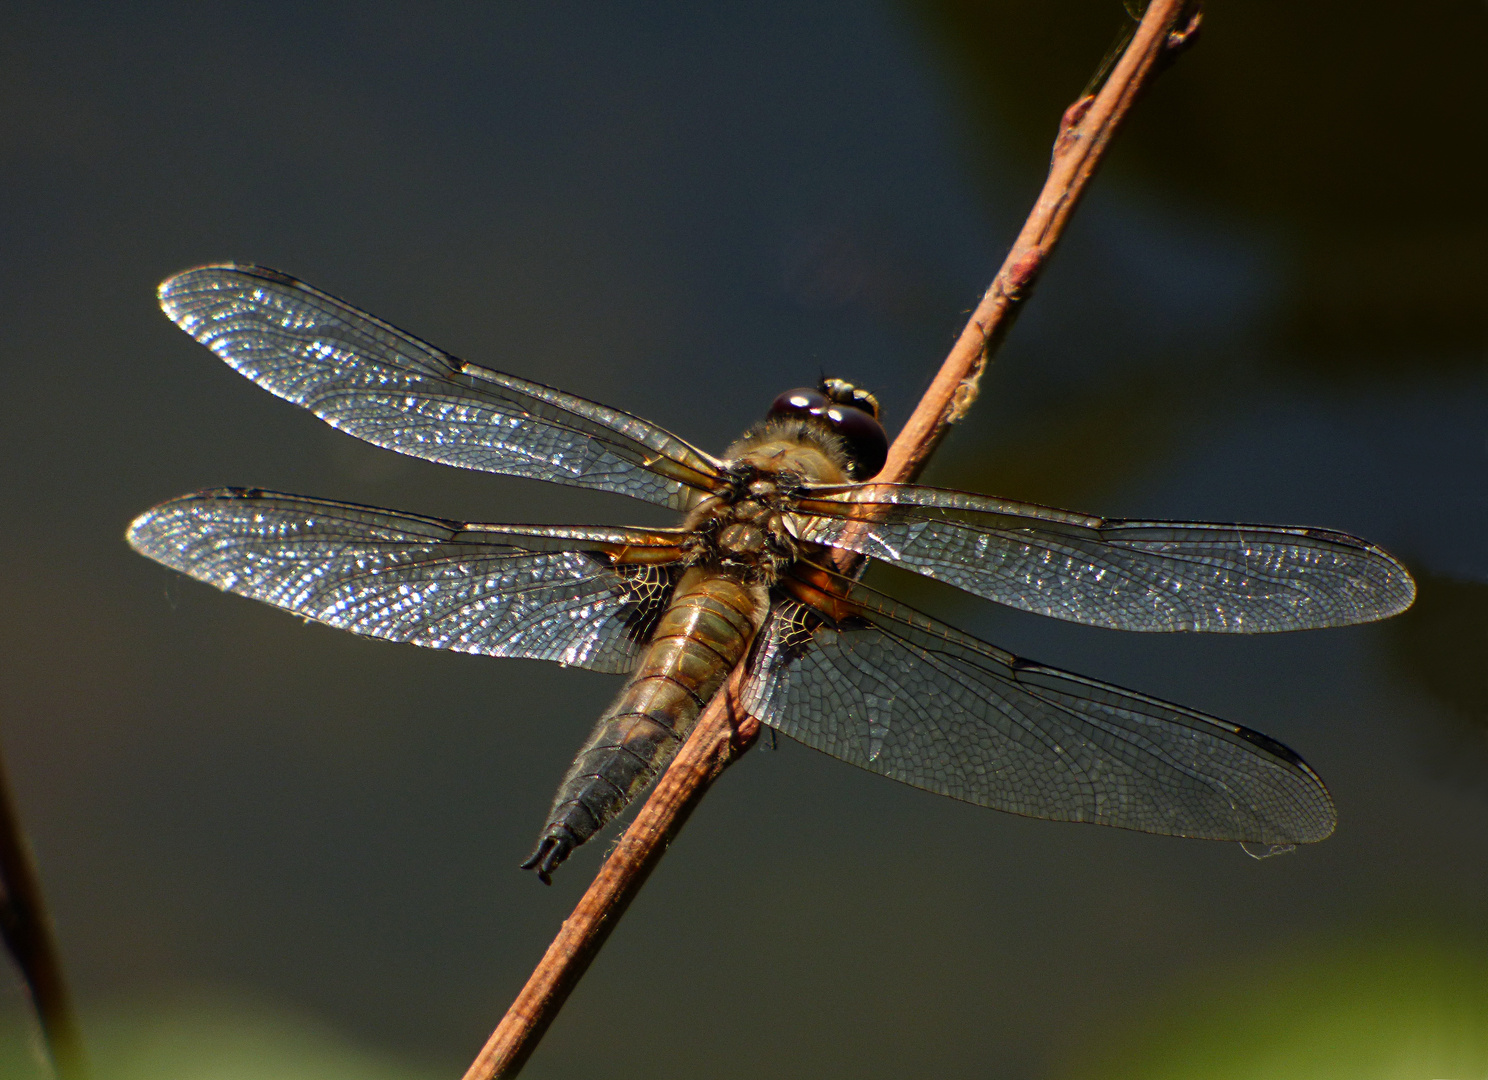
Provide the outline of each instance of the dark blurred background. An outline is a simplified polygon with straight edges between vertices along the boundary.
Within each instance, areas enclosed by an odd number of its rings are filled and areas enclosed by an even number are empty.
[[[599,864],[606,842],[587,847],[547,890],[520,871],[557,781],[616,681],[539,663],[454,656],[358,640],[173,576],[123,545],[127,521],[158,500],[206,486],[243,483],[455,517],[502,521],[659,522],[639,503],[426,465],[356,443],[247,383],[169,324],[153,303],[160,278],[209,260],[255,261],[291,272],[468,358],[640,413],[718,452],[782,390],[833,373],[872,387],[901,422],[997,268],[1041,182],[1053,132],[1127,18],[1117,0],[861,5],[9,4],[0,23],[0,401],[8,484],[0,542],[0,733],[100,1074],[118,1077],[434,1077],[460,1074]],[[1458,1077],[1488,1073],[1488,167],[1483,131],[1488,7],[1480,0],[1314,2],[1212,3],[1202,39],[1140,104],[962,428],[942,448],[927,481],[1111,515],[1303,523],[1357,532],[1398,552],[1419,576],[1417,607],[1385,625],[1254,639],[1125,635],[1022,616],[888,573],[878,583],[998,645],[1259,728],[1297,748],[1331,784],[1342,824],[1326,843],[1261,863],[1228,846],[1016,819],[909,790],[785,742],[724,776],[651,880],[528,1067],[530,1077]],[[37,1077],[21,994],[7,972],[0,1001],[0,1075]]]

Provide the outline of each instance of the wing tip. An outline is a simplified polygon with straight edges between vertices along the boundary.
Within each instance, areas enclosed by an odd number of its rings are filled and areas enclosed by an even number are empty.
[[[136,517],[126,528],[124,540],[135,553],[170,569],[190,574],[190,570],[182,561],[170,542],[171,530],[169,521],[179,500],[172,500],[152,508]]]
[[[1417,599],[1418,587],[1413,576],[1403,562],[1384,549],[1372,544],[1362,544],[1362,550],[1377,563],[1372,572],[1361,572],[1355,579],[1359,607],[1350,619],[1325,625],[1345,626],[1367,624],[1396,616],[1410,609]]]
[[[134,518],[127,526],[124,537],[129,546],[137,553],[153,560],[164,562],[157,544],[161,531],[162,523],[179,512],[181,505],[199,497],[199,495],[187,495],[168,500],[148,509]]]
[[[239,276],[249,279],[255,279],[285,286],[298,286],[302,284],[298,279],[275,269],[250,263],[223,262],[201,265],[175,274],[163,280],[157,288],[157,299],[163,311],[177,323],[181,322],[177,313],[188,296],[201,291],[201,282],[205,279],[219,280],[225,276]]]
[[[1381,556],[1390,562],[1392,571],[1390,583],[1392,592],[1400,593],[1393,599],[1393,605],[1379,617],[1384,618],[1400,614],[1412,607],[1417,597],[1418,587],[1413,576],[1402,562],[1382,549],[1378,549]]]
[[[127,527],[124,534],[124,539],[131,549],[142,555],[148,555],[145,537],[150,527],[156,519],[161,507],[155,507],[139,515],[132,520]]]
[[[137,515],[125,529],[125,541],[140,554],[150,554],[143,546],[146,535],[163,519],[179,512],[190,505],[219,500],[251,500],[269,497],[275,494],[259,488],[245,487],[216,487],[198,491],[166,500]]]
[[[1306,805],[1286,829],[1281,830],[1278,838],[1268,838],[1267,842],[1294,845],[1318,843],[1330,837],[1336,829],[1338,821],[1337,809],[1325,784],[1315,772],[1298,758],[1298,762],[1308,775],[1305,795],[1300,801]]]

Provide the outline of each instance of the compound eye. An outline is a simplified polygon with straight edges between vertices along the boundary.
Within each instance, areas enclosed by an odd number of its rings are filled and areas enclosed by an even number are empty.
[[[786,392],[778,396],[770,408],[768,415],[772,417],[787,415],[812,415],[819,416],[831,405],[831,401],[819,391],[809,388],[797,388]]]
[[[853,479],[863,480],[873,476],[882,468],[887,456],[888,442],[886,434],[879,422],[866,412],[852,407],[833,405],[822,414],[834,431],[846,441],[853,459]]]

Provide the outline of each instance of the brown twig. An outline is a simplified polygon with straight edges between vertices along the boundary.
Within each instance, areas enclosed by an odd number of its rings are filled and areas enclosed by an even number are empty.
[[[951,425],[962,419],[977,396],[980,377],[1026,299],[1105,152],[1114,131],[1164,61],[1192,41],[1199,24],[1198,6],[1182,0],[1152,0],[1126,49],[1097,94],[1084,96],[1065,111],[1054,146],[1049,178],[1004,263],[936,377],[893,444],[877,482],[905,483],[916,477]],[[489,1080],[516,1075],[619,918],[711,782],[756,738],[759,722],[738,710],[737,693],[743,665],[703,712],[691,734],[469,1070],[463,1080]]]
[[[86,1075],[81,1040],[64,981],[61,966],[35,868],[8,785],[3,761],[0,757],[0,888],[0,934],[20,969],[32,999],[56,1074],[62,1080],[82,1080]]]
[[[1199,10],[1181,0],[1153,0],[1125,51],[1098,93],[1080,98],[1065,111],[1054,146],[1048,179],[1005,261],[925,395],[895,441],[878,480],[903,483],[916,477],[951,425],[960,420],[975,400],[988,358],[997,350],[1040,274],[1109,145],[1111,137],[1161,63],[1192,40],[1199,26]]]
[[[485,1080],[516,1075],[615,925],[699,800],[716,777],[755,741],[760,724],[734,707],[743,667],[739,666],[726,688],[715,696],[679,752],[560,931],[517,998],[467,1072],[464,1080]]]

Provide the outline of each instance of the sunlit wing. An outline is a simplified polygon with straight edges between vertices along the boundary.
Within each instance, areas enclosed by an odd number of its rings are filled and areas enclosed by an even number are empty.
[[[244,489],[219,489],[175,499],[150,510],[130,524],[127,540],[139,553],[207,583],[355,633],[436,648],[489,655],[543,659],[611,673],[627,673],[671,596],[677,534],[633,529],[499,526],[460,523],[343,503]]]
[[[294,278],[263,267],[205,266],[167,279],[158,290],[161,307],[174,322],[239,372],[276,395],[308,409],[334,427],[379,446],[449,465],[616,492],[681,510],[690,506],[694,489],[711,490],[719,478],[719,462],[667,432],[636,417],[544,386],[469,364]]]
[[[1018,658],[838,576],[804,569],[812,583],[786,578],[756,647],[741,704],[765,723],[819,750],[902,782],[969,802],[1031,817],[1104,824],[1153,833],[1277,845],[1318,841],[1330,834],[1336,821],[1331,799],[1319,777],[1292,751],[1264,735],[1191,710]]]
[[[1087,624],[1131,631],[1192,631],[1257,633],[1346,625],[1386,618],[1411,606],[1415,585],[1403,566],[1382,549],[1349,535],[1320,529],[1228,524],[1108,520],[1032,505],[922,487],[869,484],[811,488],[799,501],[801,538],[859,552],[929,576],[991,600],[1028,611]]]

